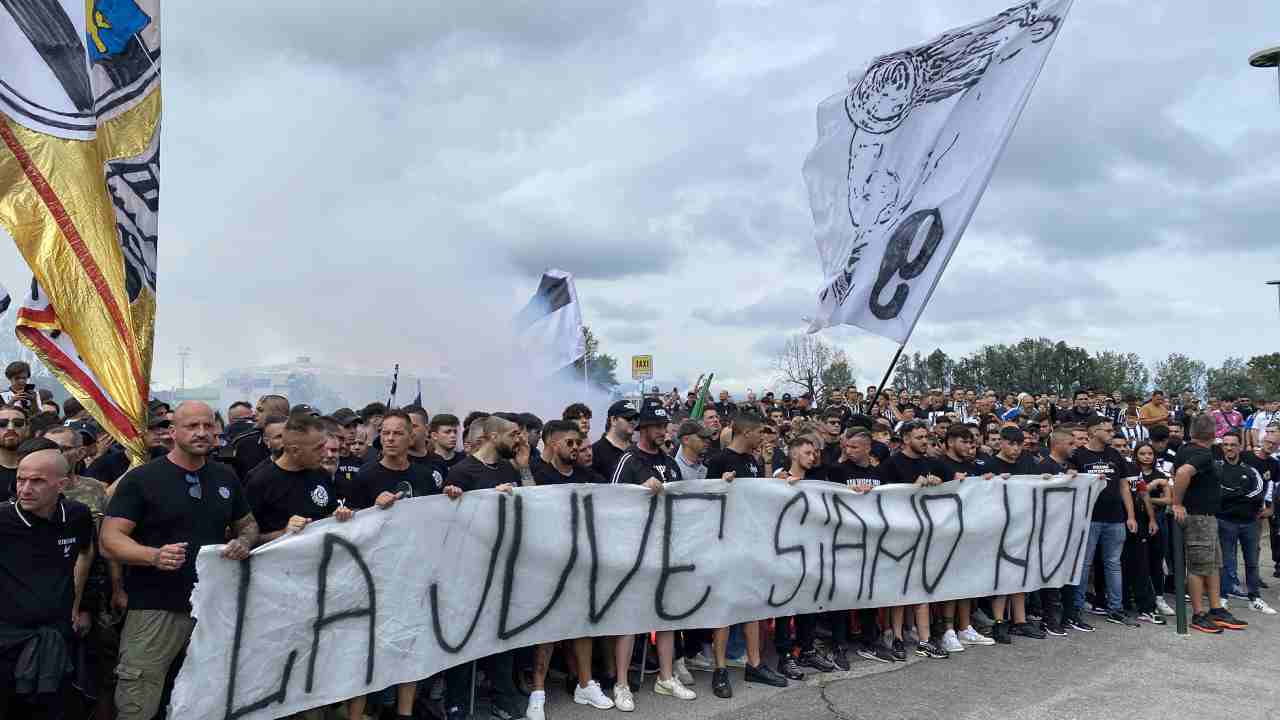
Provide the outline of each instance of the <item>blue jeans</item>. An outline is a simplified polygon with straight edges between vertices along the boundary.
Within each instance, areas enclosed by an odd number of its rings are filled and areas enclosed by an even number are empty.
[[[1112,612],[1122,612],[1122,582],[1121,559],[1127,530],[1124,523],[1091,522],[1085,553],[1085,559],[1080,582],[1075,589],[1075,605],[1077,610],[1083,606],[1089,578],[1091,574],[1096,551],[1101,546],[1108,610]]]
[[[1251,599],[1259,597],[1259,524],[1256,520],[1245,524],[1218,517],[1218,529],[1223,558],[1223,566],[1220,579],[1222,597],[1226,597],[1238,584],[1236,544],[1242,546],[1245,562],[1247,593]]]

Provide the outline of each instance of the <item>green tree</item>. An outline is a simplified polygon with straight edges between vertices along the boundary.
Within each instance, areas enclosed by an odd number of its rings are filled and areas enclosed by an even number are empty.
[[[820,378],[822,389],[824,393],[837,389],[843,389],[855,382],[853,370],[843,350],[835,350],[834,359],[822,374]]]
[[[1250,376],[1260,393],[1268,399],[1280,399],[1280,352],[1263,355],[1253,356],[1248,361],[1247,365]]]
[[[1150,373],[1137,353],[1122,353],[1111,351],[1103,351],[1093,355],[1093,376],[1089,384],[1093,386],[1111,392],[1131,393],[1140,397],[1145,396],[1150,382]]]
[[[954,373],[954,363],[945,352],[937,348],[924,359],[924,383],[929,388],[937,388],[948,390],[952,384],[952,377]]]
[[[1163,361],[1156,364],[1154,376],[1155,389],[1159,389],[1171,396],[1188,389],[1198,396],[1204,396],[1207,370],[1204,363],[1179,353],[1172,353]]]
[[[1227,357],[1220,367],[1208,369],[1206,373],[1206,390],[1209,396],[1220,398],[1226,397],[1233,398],[1244,396],[1255,397],[1258,392],[1248,367],[1243,359],[1238,357]]]
[[[599,341],[588,326],[584,326],[583,331],[585,339],[585,354],[583,358],[579,358],[572,366],[574,370],[572,380],[580,382],[583,376],[583,364],[585,359],[587,367],[588,380],[596,386],[607,390],[617,386],[619,382],[616,376],[617,360],[611,355],[599,353]]]

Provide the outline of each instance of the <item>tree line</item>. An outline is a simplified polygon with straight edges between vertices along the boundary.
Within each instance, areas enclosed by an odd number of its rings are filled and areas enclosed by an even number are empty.
[[[1237,397],[1280,398],[1280,352],[1247,358],[1229,357],[1216,368],[1180,353],[1173,353],[1149,367],[1139,354],[1110,351],[1091,352],[1059,340],[1026,337],[1016,343],[987,345],[967,355],[955,359],[938,347],[926,355],[918,351],[902,355],[893,371],[891,385],[898,390],[922,391],[932,388],[958,388],[1065,395],[1083,387],[1144,396],[1155,388],[1176,394],[1188,389],[1201,398]],[[844,352],[815,335],[798,335],[790,338],[774,359],[774,369],[780,383],[817,396],[829,389],[842,388],[854,383],[855,373]]]

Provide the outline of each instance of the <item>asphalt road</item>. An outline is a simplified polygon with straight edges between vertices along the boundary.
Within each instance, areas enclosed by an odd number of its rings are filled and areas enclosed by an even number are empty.
[[[710,693],[710,674],[694,672],[697,701],[684,702],[652,694],[652,679],[636,696],[637,710],[633,717],[654,720],[829,718],[836,720],[956,720],[1000,718],[1023,720],[1133,720],[1182,717],[1280,720],[1280,642],[1280,616],[1262,616],[1238,600],[1232,612],[1251,623],[1247,630],[1208,635],[1194,631],[1188,636],[1177,636],[1173,622],[1166,626],[1121,627],[1090,617],[1098,632],[1042,640],[1016,638],[1012,646],[974,647],[943,661],[912,657],[908,663],[885,665],[853,657],[851,671],[812,678],[783,690],[744,684],[740,672],[734,673],[734,698],[720,701]],[[562,691],[552,690],[547,714],[555,720],[621,720],[617,711],[600,711],[574,704]],[[1264,590],[1264,599],[1280,608],[1277,590]],[[1264,553],[1263,569],[1270,568]]]

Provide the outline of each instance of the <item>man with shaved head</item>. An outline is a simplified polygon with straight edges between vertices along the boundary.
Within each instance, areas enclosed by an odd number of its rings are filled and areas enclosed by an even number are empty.
[[[190,400],[181,404],[174,415],[174,448],[164,456],[129,471],[115,485],[101,532],[101,546],[107,558],[129,566],[125,579],[128,609],[122,634],[115,698],[119,720],[150,720],[158,710],[170,665],[188,641],[194,625],[189,600],[196,579],[195,560],[202,545],[223,545],[222,556],[243,561],[258,541],[259,531],[235,473],[224,464],[207,460],[216,449],[214,411],[205,403]],[[229,528],[232,539],[223,546]]]
[[[69,465],[57,449],[44,449],[27,454],[18,464],[15,501],[0,504],[0,585],[6,589],[0,596],[0,717],[62,719],[63,713],[61,685],[65,677],[61,671],[69,659],[68,641],[73,633],[82,634],[89,628],[78,610],[93,554],[93,524],[88,507],[63,497],[69,474]],[[17,685],[25,681],[36,682],[36,693],[16,695]],[[33,663],[19,662],[19,657],[29,655]],[[15,671],[21,664],[27,671],[18,670],[23,677],[15,677]]]
[[[267,461],[251,472],[245,487],[246,498],[259,524],[263,543],[275,539],[287,533],[301,532],[311,521],[331,516],[338,509],[337,498],[330,475],[322,467],[328,436],[319,417],[307,415],[295,415],[288,420],[284,430],[282,455]],[[350,515],[350,510],[344,508],[344,519]]]

